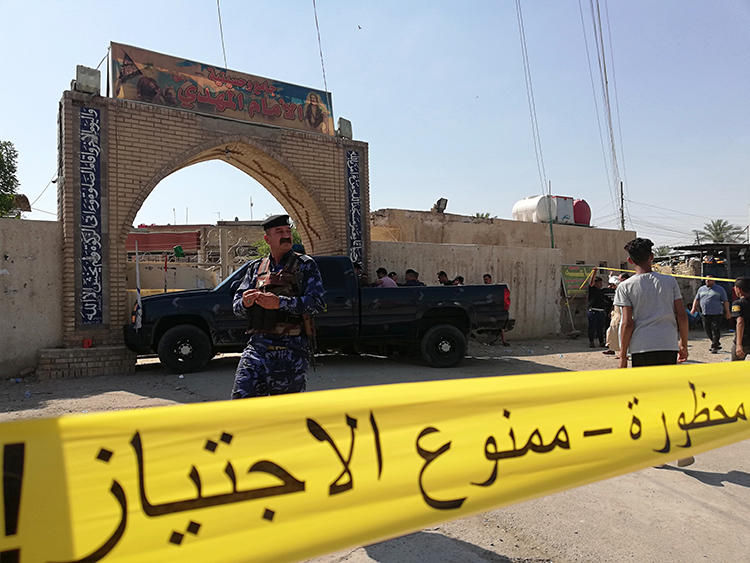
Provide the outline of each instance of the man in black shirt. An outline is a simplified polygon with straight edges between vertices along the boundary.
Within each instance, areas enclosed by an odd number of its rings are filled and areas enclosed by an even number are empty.
[[[731,313],[732,317],[736,319],[735,338],[733,343],[731,357],[732,361],[740,361],[744,360],[750,351],[750,328],[748,324],[750,321],[750,278],[746,277],[736,279],[734,288],[735,294],[738,299],[732,302]]]
[[[441,270],[437,274],[437,276],[439,284],[444,285],[453,285],[453,281],[449,280],[449,279],[446,272]]]
[[[588,290],[588,308],[587,312],[588,324],[588,334],[591,348],[595,348],[594,338],[597,337],[599,342],[599,347],[605,347],[605,342],[604,333],[607,304],[606,298],[602,286],[602,278],[597,275],[597,268],[594,268],[592,272]]]

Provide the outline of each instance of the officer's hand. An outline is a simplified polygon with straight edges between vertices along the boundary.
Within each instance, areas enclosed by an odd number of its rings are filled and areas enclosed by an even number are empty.
[[[273,293],[267,292],[260,292],[255,298],[255,303],[256,303],[265,309],[279,309],[279,297]]]
[[[256,302],[257,296],[262,293],[256,289],[249,289],[243,292],[242,299],[242,303],[244,307],[248,308],[252,306]]]

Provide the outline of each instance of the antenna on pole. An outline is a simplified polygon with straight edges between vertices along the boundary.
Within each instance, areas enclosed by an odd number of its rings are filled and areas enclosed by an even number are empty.
[[[176,210],[177,209],[173,208],[173,224],[176,225]]]

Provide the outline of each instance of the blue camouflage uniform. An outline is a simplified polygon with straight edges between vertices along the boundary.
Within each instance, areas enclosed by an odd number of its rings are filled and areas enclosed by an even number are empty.
[[[243,352],[236,371],[232,395],[232,399],[300,392],[306,389],[306,372],[308,367],[310,350],[307,336],[303,333],[299,335],[285,335],[257,332],[252,332],[247,345]],[[295,297],[279,296],[279,310],[295,315],[309,314],[313,315],[322,312],[325,308],[323,283],[317,264],[309,256],[299,255],[299,271],[301,279],[301,296]],[[243,281],[234,295],[233,308],[236,316],[247,318],[247,309],[242,302],[242,292],[256,287],[261,260],[257,260],[249,266]],[[278,265],[270,256],[270,268],[272,272],[279,272],[288,255],[284,255]]]

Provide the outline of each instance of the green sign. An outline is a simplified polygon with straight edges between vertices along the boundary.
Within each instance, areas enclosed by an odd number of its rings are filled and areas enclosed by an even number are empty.
[[[563,284],[568,297],[572,297],[586,294],[590,275],[595,266],[589,265],[561,265]]]

